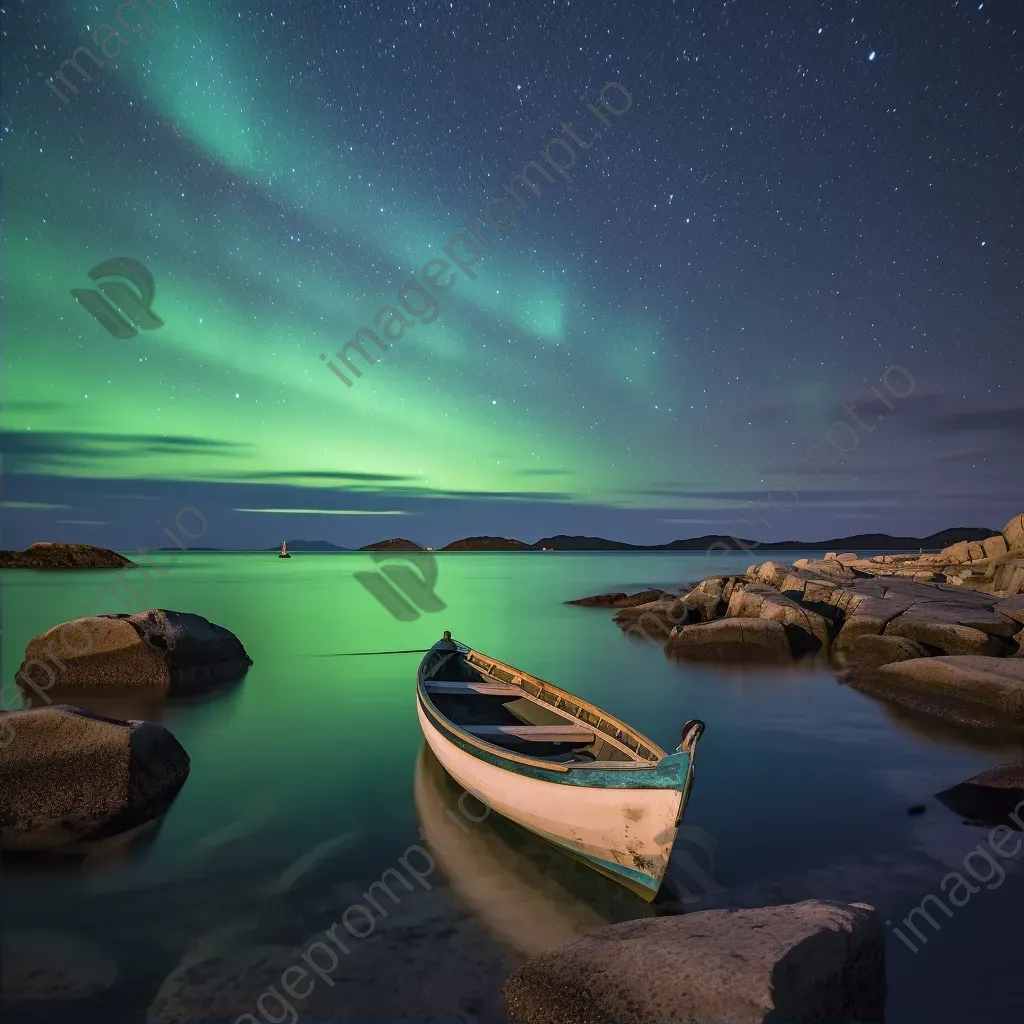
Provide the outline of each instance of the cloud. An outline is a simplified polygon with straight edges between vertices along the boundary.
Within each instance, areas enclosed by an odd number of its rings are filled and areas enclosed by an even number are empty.
[[[220,481],[232,480],[242,482],[284,481],[321,480],[339,482],[345,481],[374,483],[411,481],[419,478],[403,475],[375,473],[311,470],[305,471],[255,471],[235,473],[222,473],[200,476],[199,479],[210,479]]]
[[[37,431],[0,431],[0,451],[5,457],[7,471],[12,474],[28,474],[80,467],[83,461],[117,459],[162,454],[182,455],[195,454],[213,454],[224,457],[238,456],[252,445],[217,441],[199,437],[126,434],[68,433]]]
[[[777,494],[786,492],[787,488],[783,482],[788,472],[793,483],[799,485],[802,476],[786,470],[778,470],[775,476],[767,476],[764,484],[759,490],[735,490],[705,491],[688,488],[665,487],[635,490],[632,494],[647,494],[658,497],[682,498],[711,501],[726,501],[746,504],[752,502],[763,501],[769,488]],[[851,499],[868,500],[897,499],[904,493],[896,490],[872,490],[861,488],[826,490],[813,490],[798,487],[801,503],[814,504],[826,504],[835,502],[843,504],[851,504]]]
[[[71,509],[73,506],[62,504],[53,504],[42,502],[37,502],[15,501],[0,501],[0,508],[9,509],[34,510],[48,510]]]
[[[304,515],[405,515],[416,514],[407,511],[395,510],[335,510],[288,508],[236,508],[232,511],[247,513],[289,514]]]
[[[1019,446],[1024,435],[1024,406],[1005,406],[997,409],[987,405],[972,409],[955,409],[933,416],[929,421],[936,431],[946,434],[959,434],[973,432],[980,432],[1004,434],[1013,438]]]

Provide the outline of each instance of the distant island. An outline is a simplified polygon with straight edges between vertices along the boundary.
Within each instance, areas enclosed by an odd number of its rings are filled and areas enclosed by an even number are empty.
[[[361,547],[359,551],[392,550],[412,550],[421,551],[425,549],[422,546],[412,541],[402,538],[392,538]]]
[[[497,537],[484,536],[480,537],[471,537],[455,541],[441,548],[440,551],[495,551],[518,550],[537,550],[539,545],[529,545],[522,541]]]
[[[433,551],[450,552],[471,551],[484,552],[507,551],[590,551],[703,551],[717,544],[737,550],[780,551],[827,550],[847,551],[868,550],[901,552],[915,549],[940,550],[957,543],[982,541],[994,534],[989,528],[955,527],[924,537],[895,536],[882,533],[861,534],[817,541],[796,540],[767,543],[715,534],[689,539],[681,539],[658,545],[642,545],[589,536],[559,535],[545,537],[532,544],[517,539],[491,536],[475,536],[457,540],[437,549],[426,547],[408,538],[390,538],[359,547],[358,551]],[[352,552],[356,550],[320,540],[295,539],[286,541],[290,552]],[[194,547],[190,551],[224,551],[228,549]],[[260,550],[279,552],[279,545]],[[179,551],[174,546],[159,551]]]
[[[57,569],[83,568],[98,569],[138,567],[134,562],[111,550],[86,544],[75,544],[52,542],[37,542],[22,552],[7,550],[0,551],[0,568]]]

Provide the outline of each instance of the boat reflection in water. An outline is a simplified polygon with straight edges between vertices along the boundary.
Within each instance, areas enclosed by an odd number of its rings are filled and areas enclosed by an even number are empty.
[[[451,887],[496,937],[527,958],[612,923],[654,915],[655,910],[615,882],[599,874],[545,840],[487,808],[453,781],[425,743],[416,762],[414,793],[416,810],[424,840]]]

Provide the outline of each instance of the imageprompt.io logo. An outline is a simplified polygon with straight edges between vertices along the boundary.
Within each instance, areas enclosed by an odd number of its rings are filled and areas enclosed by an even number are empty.
[[[151,309],[155,296],[155,281],[147,268],[137,261],[126,257],[118,257],[100,263],[88,272],[88,276],[99,283],[97,289],[72,289],[70,293],[114,338],[127,339],[135,337],[137,333],[136,327],[146,330],[155,330],[165,324]],[[120,281],[102,281],[109,277],[119,277],[131,282],[134,288]]]
[[[415,568],[405,565],[388,565],[375,572],[356,572],[353,577],[386,609],[399,621],[412,621],[420,617],[420,612],[435,613],[443,610],[448,606],[433,592],[437,582],[438,572],[435,556],[427,552],[385,552],[373,552],[370,557],[376,563],[397,559],[408,560]]]

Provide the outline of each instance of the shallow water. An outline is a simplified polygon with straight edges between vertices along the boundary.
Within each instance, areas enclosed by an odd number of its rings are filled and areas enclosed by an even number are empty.
[[[159,828],[126,849],[101,851],[81,865],[42,872],[9,865],[5,879],[5,930],[85,940],[119,969],[113,988],[83,1001],[18,1003],[17,1019],[27,1024],[75,1021],[140,1022],[164,979],[189,955],[221,954],[236,985],[221,984],[200,1020],[235,1020],[273,981],[272,971],[241,976],[230,966],[254,946],[302,944],[333,924],[414,843],[448,851],[424,885],[406,894],[366,940],[356,939],[333,981],[290,1003],[298,1020],[498,1020],[500,983],[525,957],[612,920],[736,904],[759,905],[816,897],[868,902],[898,922],[985,838],[987,830],[963,823],[934,799],[934,794],[991,765],[1022,757],[1020,748],[984,744],[977,737],[888,708],[819,670],[733,671],[672,665],[655,646],[625,640],[605,610],[565,606],[563,601],[610,590],[679,585],[709,572],[702,553],[444,554],[437,559],[442,610],[399,622],[352,575],[377,568],[366,555],[192,554],[151,559],[166,570],[125,611],[162,607],[199,613],[235,632],[255,663],[242,683],[208,700],[171,704],[136,698],[77,700],[102,713],[160,721],[172,730],[192,758],[191,776]],[[625,718],[665,748],[673,749],[688,717],[707,722],[669,896],[652,908],[505,821],[454,824],[438,805],[454,810],[460,793],[425,753],[412,698],[418,654],[343,657],[354,652],[427,648],[446,629],[473,646],[566,688]],[[990,891],[983,886],[916,954],[889,934],[889,1022],[1017,1020],[1020,999],[1009,984],[1024,951],[1019,922],[1024,905],[1023,853],[1004,863],[1008,879]],[[7,573],[3,574],[3,678],[10,685],[29,637],[58,622],[79,617],[116,573]],[[740,554],[713,571],[742,570],[753,558]]]

